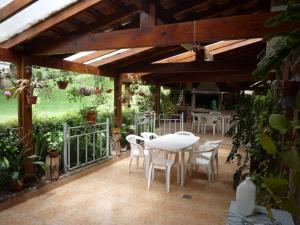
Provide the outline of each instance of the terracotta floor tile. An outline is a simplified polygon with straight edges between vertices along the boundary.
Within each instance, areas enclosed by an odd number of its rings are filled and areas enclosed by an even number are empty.
[[[228,148],[222,148],[219,153],[220,163],[220,173],[216,178],[214,183],[209,187],[205,173],[201,170],[194,172],[192,176],[187,178],[186,185],[182,187],[176,183],[176,171],[172,172],[171,190],[169,194],[165,190],[165,182],[164,173],[157,173],[150,190],[148,191],[144,172],[142,168],[132,167],[132,174],[128,174],[129,159],[127,158],[119,161],[95,171],[74,181],[3,211],[0,214],[0,225],[16,225],[20,224],[25,225],[58,225],[62,224],[73,225],[164,225],[177,225],[215,225],[224,224],[230,201],[234,198],[234,192],[232,188],[232,176],[234,169],[234,165],[224,164],[229,150]],[[183,198],[184,195],[188,195],[190,199]]]

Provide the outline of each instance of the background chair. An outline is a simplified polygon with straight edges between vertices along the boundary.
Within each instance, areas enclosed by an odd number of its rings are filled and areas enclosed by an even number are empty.
[[[150,190],[151,183],[152,179],[153,181],[155,176],[155,171],[156,169],[163,170],[165,171],[166,183],[166,191],[169,192],[170,190],[171,172],[171,168],[174,164],[175,162],[174,157],[170,157],[168,156],[173,155],[166,151],[155,149],[150,149],[149,152],[151,156],[151,162],[148,177],[148,190]]]
[[[196,126],[197,127],[197,131],[199,134],[200,125],[200,121],[198,117],[198,114],[193,112],[191,112],[192,118],[192,124],[191,131],[195,131]]]
[[[156,138],[159,136],[157,134],[150,132],[143,132],[142,131],[141,136],[147,140],[151,140]]]
[[[126,139],[130,144],[130,156],[129,171],[129,175],[131,171],[131,167],[132,161],[135,157],[136,159],[136,165],[138,169],[139,163],[139,159],[142,158],[144,159],[145,154],[144,152],[144,148],[140,143],[139,145],[138,141],[145,141],[145,139],[136,135],[132,134],[126,137]]]
[[[198,145],[191,153],[189,158],[188,161],[187,167],[190,166],[190,176],[192,173],[194,165],[197,169],[200,166],[204,167],[207,174],[208,182],[209,186],[210,186],[214,179],[214,175],[213,158],[214,154],[213,153],[218,146],[216,145]],[[209,157],[207,157],[203,155],[205,153],[211,153]]]
[[[224,140],[218,140],[214,141],[207,141],[202,144],[205,145],[217,145],[217,146],[214,152],[213,151],[214,156],[213,154],[213,159],[215,162],[216,166],[216,170],[217,174],[219,174],[219,170],[218,155],[218,151],[219,147],[223,141]],[[207,157],[211,157],[211,154],[213,153],[203,153],[203,156]]]

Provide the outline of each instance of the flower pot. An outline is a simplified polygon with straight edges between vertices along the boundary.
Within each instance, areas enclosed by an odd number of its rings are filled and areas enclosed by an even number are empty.
[[[23,190],[24,184],[24,179],[22,178],[20,178],[16,181],[11,181],[10,185],[10,189],[14,192],[18,192],[22,190]]]
[[[37,96],[27,96],[27,104],[32,105],[37,103]]]
[[[128,134],[130,135],[131,134],[135,134],[135,131],[132,129],[128,129]]]
[[[101,94],[101,88],[97,87],[95,89],[95,94]]]
[[[95,123],[96,121],[96,112],[92,111],[88,111],[86,115],[86,120],[89,125],[90,123],[90,125]]]
[[[49,157],[54,158],[58,156],[59,155],[59,151],[55,150],[49,150],[48,153]]]
[[[278,86],[281,91],[282,91],[282,95],[285,96],[296,96],[298,91],[300,82],[294,81],[284,81],[282,80],[278,82]]]
[[[60,90],[61,89],[66,89],[68,85],[68,82],[64,81],[58,81],[57,84]]]
[[[108,90],[105,92],[110,93],[112,92],[112,89],[106,89]]]

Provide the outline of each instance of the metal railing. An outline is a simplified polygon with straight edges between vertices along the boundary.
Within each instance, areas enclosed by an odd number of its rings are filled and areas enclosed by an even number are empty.
[[[105,123],[99,123],[88,126],[82,126],[70,127],[66,122],[64,125],[64,173],[81,167],[94,162],[107,158],[109,155],[109,121],[107,118]]]
[[[180,114],[174,114],[167,116],[165,116],[161,114],[159,117],[159,125],[160,135],[163,135],[169,133],[174,133],[178,131],[183,131],[184,129],[184,114],[182,113]]]
[[[153,111],[152,113],[139,113],[135,115],[135,127],[136,131],[135,131],[137,135],[139,135],[143,132],[155,132],[156,122],[156,115]]]

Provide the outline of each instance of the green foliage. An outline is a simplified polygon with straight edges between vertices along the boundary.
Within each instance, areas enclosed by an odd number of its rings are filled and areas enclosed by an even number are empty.
[[[63,132],[61,131],[59,131],[55,130],[57,131],[50,131],[45,134],[45,140],[46,140],[48,144],[49,150],[61,151],[63,146],[64,136]]]
[[[161,111],[164,117],[168,117],[172,114],[176,113],[177,111],[177,106],[179,99],[180,95],[182,94],[182,90],[172,89],[171,88],[169,92],[162,92],[161,95],[161,103],[160,105]]]
[[[271,137],[270,137],[267,135],[263,133],[261,133],[260,138],[260,142],[259,142],[262,148],[268,153],[274,155],[277,153],[277,148],[274,142]]]

